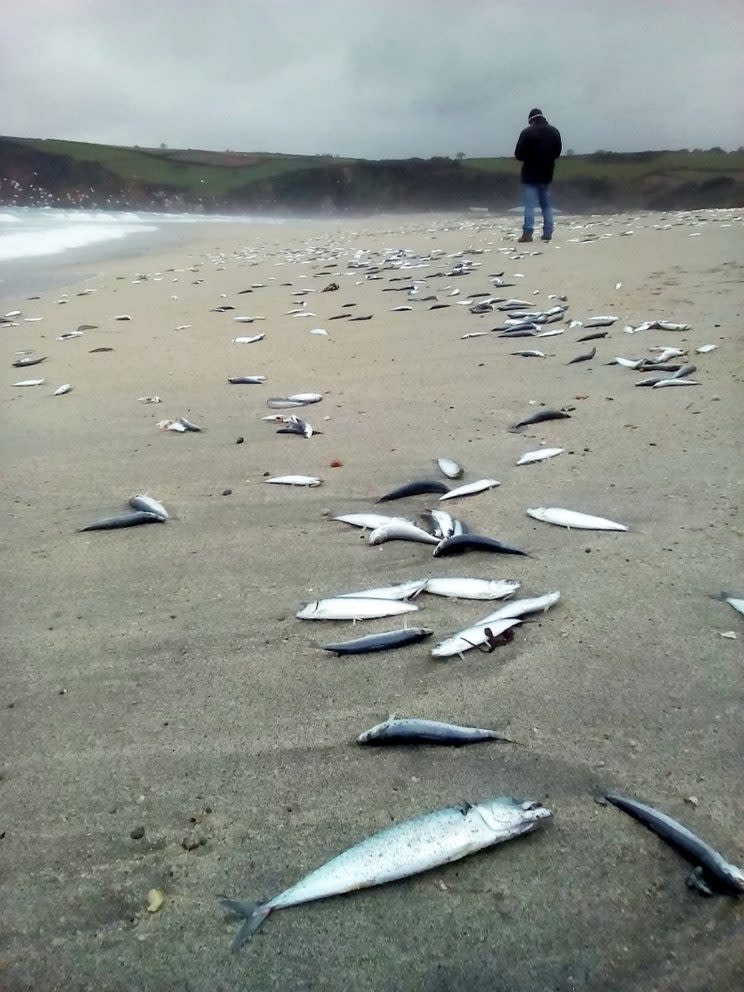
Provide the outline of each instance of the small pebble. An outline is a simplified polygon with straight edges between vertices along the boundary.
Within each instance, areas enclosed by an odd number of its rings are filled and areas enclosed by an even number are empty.
[[[684,802],[691,806],[696,807],[699,805],[699,801],[698,797],[694,796],[690,796],[685,798]]]
[[[244,442],[244,438],[243,436],[239,436],[236,440],[235,444],[243,444]]]
[[[222,496],[228,496],[232,494],[232,489],[226,489],[222,492]]]
[[[138,826],[130,831],[130,838],[134,840],[138,840],[143,838],[145,834],[145,826]]]

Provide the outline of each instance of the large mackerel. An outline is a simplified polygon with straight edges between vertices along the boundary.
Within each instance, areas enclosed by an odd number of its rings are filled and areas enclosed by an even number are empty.
[[[222,909],[245,918],[231,945],[231,950],[237,951],[273,911],[405,878],[463,858],[472,853],[533,831],[542,821],[551,817],[551,811],[537,802],[516,800],[508,797],[499,797],[480,803],[451,806],[407,820],[386,828],[343,852],[321,867],[311,872],[293,886],[263,904],[258,904],[218,897]]]

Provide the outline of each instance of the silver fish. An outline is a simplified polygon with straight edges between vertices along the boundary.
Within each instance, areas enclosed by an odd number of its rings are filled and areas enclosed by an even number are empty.
[[[560,592],[556,591],[539,596],[513,600],[504,604],[501,608],[469,627],[455,634],[436,645],[432,652],[432,657],[449,657],[486,643],[488,636],[485,632],[486,628],[490,628],[492,635],[496,636],[512,626],[521,622],[521,617],[534,613],[546,611],[560,600]]]
[[[476,494],[500,486],[500,481],[493,479],[482,479],[458,487],[440,496],[438,501],[444,501],[450,499]]]
[[[608,519],[584,513],[563,508],[551,507],[541,507],[526,510],[528,515],[540,521],[572,529],[604,530],[611,531],[629,531],[628,527]]]
[[[553,447],[554,448],[544,448],[526,452],[520,458],[516,464],[517,466],[534,463],[554,457],[564,452],[565,449]]]
[[[461,465],[452,459],[445,457],[441,457],[437,459],[437,464],[439,468],[445,476],[452,479],[456,479],[461,477],[463,473],[463,469]]]
[[[406,627],[398,630],[372,634],[344,642],[338,642],[321,645],[322,649],[339,655],[362,654],[394,649],[416,643],[432,635],[433,631],[427,628],[417,627]]]
[[[294,486],[302,486],[313,487],[320,486],[322,482],[321,478],[301,475],[290,475],[284,476],[269,478],[264,481],[268,484],[278,484]]]
[[[27,387],[40,385],[46,382],[45,377],[40,379],[34,379],[24,380],[13,383],[13,386],[18,387]]]
[[[375,746],[416,743],[457,746],[491,740],[511,742],[509,738],[498,732],[493,730],[470,727],[431,720],[414,718],[398,718],[394,714],[385,721],[360,734],[357,738],[357,743]]]
[[[405,600],[416,597],[427,586],[427,579],[411,580],[385,587],[379,587],[351,593],[338,594],[338,598],[375,598],[397,600]]]
[[[423,590],[430,594],[459,599],[478,600],[493,600],[502,599],[512,595],[520,588],[520,582],[513,580],[497,580],[461,577],[438,577],[427,579]]]
[[[413,612],[418,610],[418,606],[407,602],[377,598],[343,597],[336,597],[310,602],[295,614],[298,619],[311,620],[350,620],[354,621],[379,618]]]
[[[220,897],[219,902],[222,909],[244,918],[243,922],[231,945],[236,952],[250,937],[272,911],[405,878],[460,859],[475,852],[532,831],[553,814],[539,803],[502,797],[472,805],[467,803],[449,807],[390,826],[348,849],[289,888],[264,904],[253,904]]]
[[[170,517],[164,505],[147,494],[136,494],[129,498],[129,504],[133,509],[153,513],[164,521]]]
[[[395,522],[382,525],[374,530],[369,537],[369,545],[376,545],[395,540],[410,541],[435,545],[439,543],[438,538],[412,523]]]
[[[73,387],[70,383],[62,385],[55,390],[53,396],[59,396],[64,395],[71,392]]]
[[[332,518],[333,520],[346,523],[352,526],[364,529],[374,530],[386,524],[395,522],[398,523],[411,524],[414,522],[406,518],[373,513],[350,513],[352,514],[339,515]]]

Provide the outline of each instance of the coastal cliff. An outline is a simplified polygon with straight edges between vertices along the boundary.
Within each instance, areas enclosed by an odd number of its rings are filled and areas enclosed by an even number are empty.
[[[245,210],[267,214],[364,213],[383,211],[479,207],[502,211],[519,203],[519,165],[510,158],[469,159],[464,157],[373,161],[334,157],[118,147],[67,141],[0,137],[0,205],[17,205],[213,211]],[[564,210],[677,209],[732,207],[744,204],[744,152],[704,151],[617,153],[598,152],[587,156],[568,155],[559,162],[554,185],[554,202]]]

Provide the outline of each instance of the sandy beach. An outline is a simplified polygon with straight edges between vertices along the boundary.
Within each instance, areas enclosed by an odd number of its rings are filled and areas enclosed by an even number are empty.
[[[553,244],[516,245],[520,216],[413,216],[208,229],[160,253],[113,260],[87,279],[5,301],[0,313],[22,312],[0,329],[4,359],[2,462],[5,496],[3,626],[0,985],[4,990],[254,992],[322,990],[724,992],[744,982],[744,899],[702,897],[685,886],[690,865],[632,818],[595,800],[605,790],[634,796],[683,821],[739,866],[744,862],[743,719],[744,618],[714,594],[744,595],[742,488],[744,218],[740,211],[560,218]],[[220,913],[217,895],[263,901],[378,829],[439,807],[501,795],[540,800],[553,811],[553,822],[528,836],[407,880],[274,914],[238,955],[228,949],[238,924]],[[296,620],[299,606],[320,597],[431,576],[515,578],[524,597],[560,590],[560,603],[517,627],[511,644],[440,662],[431,647],[500,605],[422,595],[409,621],[433,629],[432,639],[401,650],[343,658],[318,645],[402,626],[401,618],[350,623]],[[443,504],[473,530],[524,548],[530,557],[477,553],[434,559],[429,546],[399,541],[369,547],[365,533],[328,518],[373,509],[380,495],[411,479],[443,478],[434,461],[442,455],[462,463],[467,481],[493,477],[501,486]],[[360,748],[355,737],[392,713],[502,730],[516,742],[461,747]],[[474,314],[459,302],[479,293],[524,300],[540,311],[568,298],[562,335],[511,340],[489,333],[507,314]],[[690,388],[635,388],[643,374],[610,361],[651,356],[656,346],[678,347],[697,367]],[[79,533],[94,519],[120,512],[139,491],[155,495],[172,514],[165,524]],[[306,391],[322,393],[322,402],[296,411],[322,433],[309,438],[275,433],[266,399]],[[528,517],[533,507],[566,507],[621,521],[629,532],[570,531]],[[571,417],[508,431],[542,405],[572,408]],[[568,323],[617,315],[605,338],[578,344],[586,330]],[[437,502],[423,494],[381,508],[413,518]],[[266,485],[267,476],[317,475],[324,483],[313,489]],[[549,461],[517,467],[518,457],[545,444],[565,449]],[[203,428],[202,433],[160,431],[158,422],[183,416]],[[682,322],[691,329],[624,332],[646,320]],[[29,369],[11,366],[24,350],[49,357]],[[266,375],[262,385],[231,385],[228,376]],[[152,888],[165,896],[159,912],[146,911]],[[536,347],[546,358],[522,358],[511,353]],[[82,325],[95,325],[69,341],[57,337]],[[594,360],[567,364],[596,345]],[[264,333],[250,345],[232,339]]]

